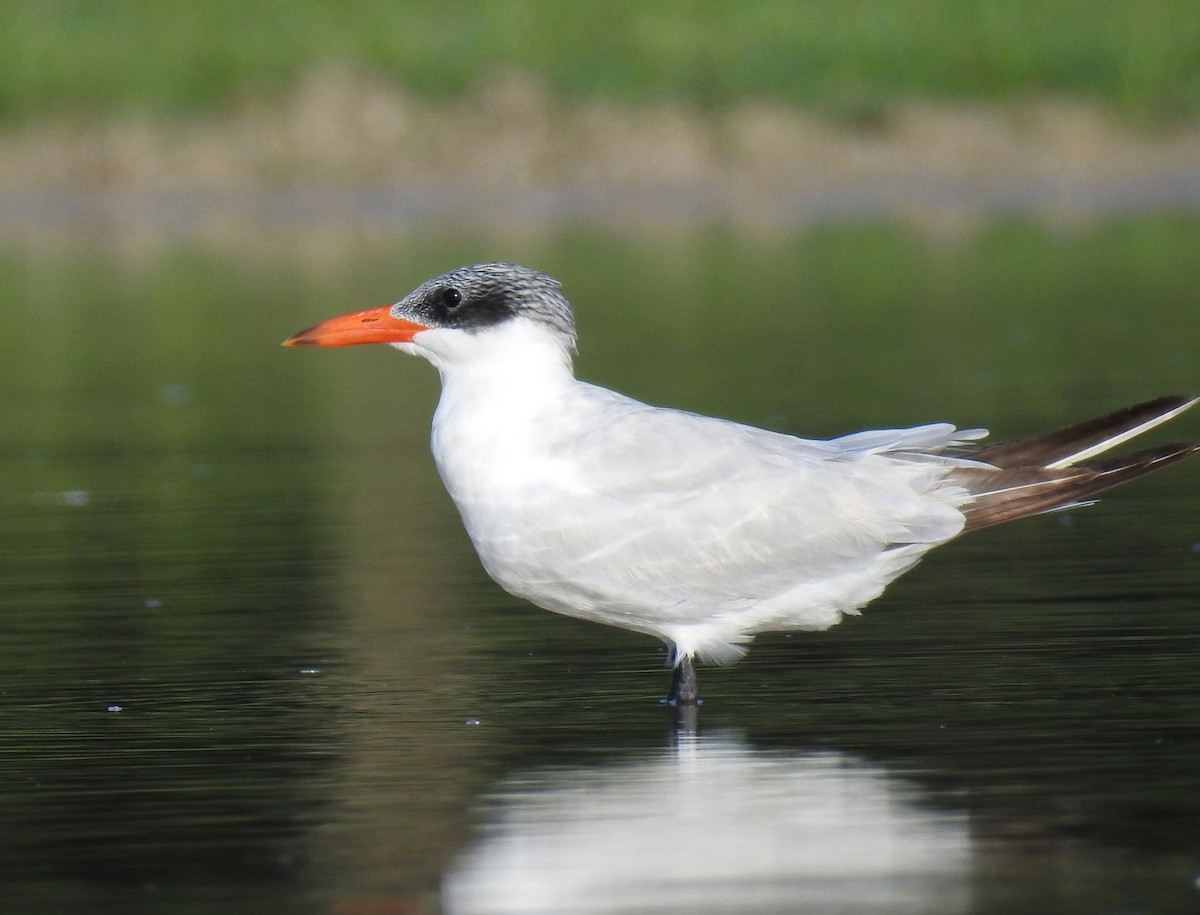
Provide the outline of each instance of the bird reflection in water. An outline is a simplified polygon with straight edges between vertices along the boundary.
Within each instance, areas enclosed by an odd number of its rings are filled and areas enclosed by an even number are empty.
[[[618,765],[528,773],[511,779],[493,792],[491,818],[480,840],[457,860],[443,880],[443,906],[452,915],[496,913],[703,912],[762,912],[949,913],[969,910],[972,851],[966,813],[930,806],[917,786],[875,765],[834,750],[797,754],[754,750],[730,735],[683,736],[674,748]]]

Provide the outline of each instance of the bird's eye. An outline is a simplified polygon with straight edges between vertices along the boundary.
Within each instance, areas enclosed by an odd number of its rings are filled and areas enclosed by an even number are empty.
[[[443,306],[448,310],[452,310],[458,307],[462,302],[462,295],[459,290],[451,287],[442,291],[441,296]]]

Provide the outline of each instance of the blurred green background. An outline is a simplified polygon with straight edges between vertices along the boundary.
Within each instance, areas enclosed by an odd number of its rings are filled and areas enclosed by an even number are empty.
[[[319,64],[336,62],[434,96],[454,94],[508,70],[520,70],[569,96],[609,96],[635,102],[668,95],[709,107],[756,95],[856,118],[899,96],[952,100],[1001,100],[1046,94],[1071,96],[1111,105],[1136,118],[1193,117],[1200,106],[1200,19],[1191,0],[848,0],[843,2],[752,0],[736,3],[658,0],[547,3],[536,0],[455,0],[434,4],[411,0],[267,0],[251,4],[222,0],[172,4],[115,0],[6,0],[0,7],[0,118],[11,125],[52,112],[103,113],[148,107],[185,116],[220,111],[247,94],[278,93]]]

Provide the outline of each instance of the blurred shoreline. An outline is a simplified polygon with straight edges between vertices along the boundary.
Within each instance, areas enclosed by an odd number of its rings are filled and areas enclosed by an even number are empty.
[[[1200,211],[1200,123],[1138,129],[1091,105],[1049,98],[998,106],[899,103],[862,122],[837,122],[774,103],[749,101],[712,113],[675,103],[623,106],[610,102],[562,103],[529,77],[511,75],[448,103],[419,99],[341,68],[316,71],[280,103],[248,102],[226,116],[188,123],[138,115],[92,123],[52,119],[0,137],[0,243],[11,246],[79,239],[103,244],[119,235],[151,243],[184,237],[238,239],[264,232],[402,233],[432,226],[497,233],[532,232],[579,224],[632,230],[720,224],[751,230],[789,230],[828,221],[894,217],[934,232],[958,230],[980,219],[1013,216],[1066,225],[1150,210]]]

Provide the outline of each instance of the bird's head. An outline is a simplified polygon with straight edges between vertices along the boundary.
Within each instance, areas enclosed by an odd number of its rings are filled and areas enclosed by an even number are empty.
[[[456,269],[425,282],[396,303],[341,315],[321,322],[284,340],[284,346],[340,346],[364,343],[388,343],[400,349],[422,355],[437,362],[469,341],[498,328],[525,327],[552,341],[568,356],[576,348],[573,313],[556,280],[529,268],[507,263],[486,263]]]

